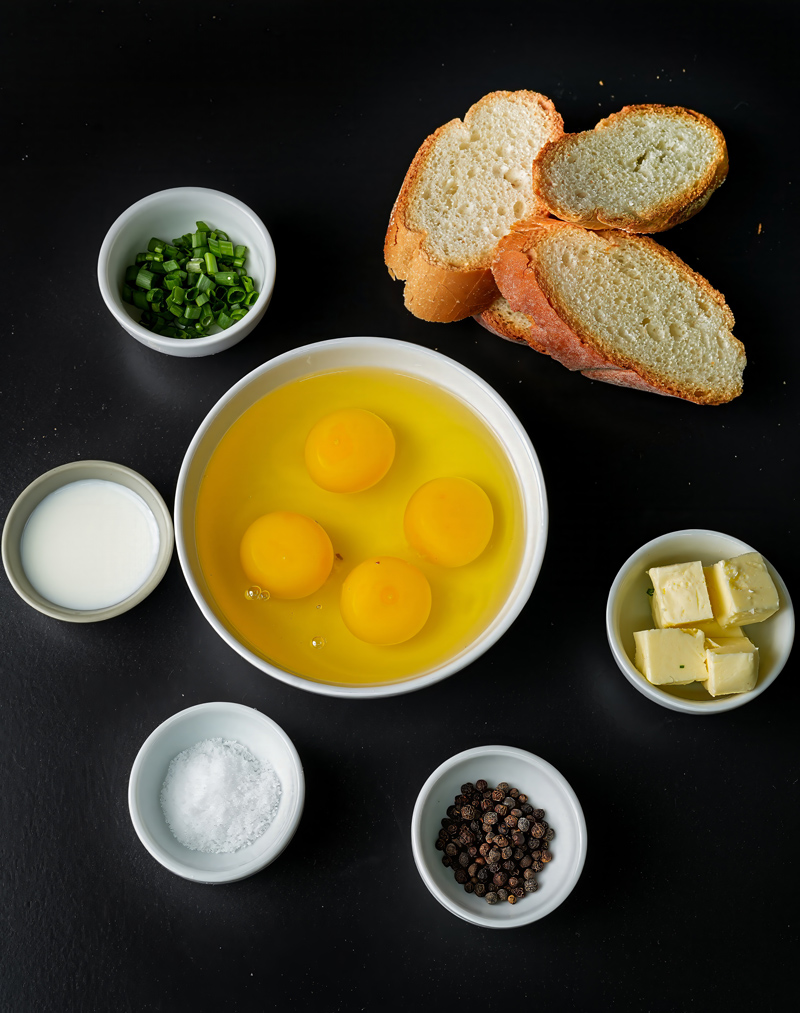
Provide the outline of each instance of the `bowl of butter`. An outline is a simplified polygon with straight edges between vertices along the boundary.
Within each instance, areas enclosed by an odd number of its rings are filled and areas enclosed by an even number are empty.
[[[645,696],[668,709],[695,714],[714,714],[740,707],[765,690],[778,676],[791,653],[795,622],[790,595],[778,572],[757,550],[733,536],[706,529],[687,529],[660,535],[637,550],[620,568],[609,593],[606,617],[607,638],[618,666],[630,683]]]

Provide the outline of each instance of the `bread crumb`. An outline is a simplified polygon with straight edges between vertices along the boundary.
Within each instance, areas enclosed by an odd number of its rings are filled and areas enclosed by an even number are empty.
[[[762,223],[759,223],[758,225],[757,234],[759,234],[760,235],[762,231]]]
[[[604,85],[604,82],[601,80],[599,80],[599,85],[602,86]]]

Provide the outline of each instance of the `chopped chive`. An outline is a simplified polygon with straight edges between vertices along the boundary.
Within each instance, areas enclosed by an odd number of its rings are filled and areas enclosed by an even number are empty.
[[[126,268],[121,288],[123,301],[139,309],[141,325],[156,333],[173,338],[190,338],[204,336],[218,328],[225,330],[243,318],[258,297],[253,279],[245,273],[247,246],[234,244],[223,230],[213,229],[203,221],[197,221],[195,230],[174,238],[171,243],[158,237],[151,237],[145,250],[136,254],[133,263]]]

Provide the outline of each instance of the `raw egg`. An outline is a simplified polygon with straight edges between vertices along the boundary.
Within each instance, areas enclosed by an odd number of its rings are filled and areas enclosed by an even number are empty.
[[[342,493],[355,493],[369,488],[379,482],[391,467],[395,453],[395,441],[392,431],[382,418],[364,409],[350,408],[333,412],[316,423],[309,433],[305,445],[305,463],[310,476],[317,485],[328,491]]]
[[[247,529],[240,543],[240,557],[243,568],[249,580],[269,591],[271,596],[281,599],[299,599],[314,593],[325,583],[332,570],[334,555],[331,541],[324,529],[313,519],[302,514],[283,511],[277,511],[258,517]]]
[[[491,502],[482,488],[468,479],[457,477],[443,477],[427,482],[414,493],[408,503],[404,518],[404,531],[409,544],[422,556],[432,562],[445,567],[460,567],[475,560],[486,548],[493,530],[493,512]]]
[[[367,643],[382,646],[400,644],[414,637],[424,626],[430,613],[432,596],[430,586],[424,574],[415,566],[399,558],[387,556],[381,556],[366,560],[354,568],[343,583],[340,602],[341,614],[345,624],[354,636]]]

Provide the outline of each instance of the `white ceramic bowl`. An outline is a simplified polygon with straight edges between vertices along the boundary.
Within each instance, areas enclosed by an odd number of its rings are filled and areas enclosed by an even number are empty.
[[[174,533],[171,515],[163,499],[153,485],[137,472],[114,462],[88,460],[72,462],[58,467],[43,474],[22,491],[12,506],[4,524],[2,538],[2,559],[8,578],[18,595],[31,606],[47,616],[70,622],[94,622],[112,618],[131,609],[145,598],[157,587],[167,570],[174,549]],[[71,482],[92,479],[116,482],[138,494],[145,502],[152,512],[159,530],[159,548],[155,564],[149,576],[137,590],[122,601],[108,607],[85,610],[78,610],[55,604],[42,596],[30,583],[22,565],[20,547],[25,525],[32,512],[45,497]]]
[[[743,632],[759,649],[759,672],[757,684],[751,692],[712,698],[700,683],[678,686],[669,689],[651,684],[633,664],[635,649],[633,632],[654,628],[647,589],[653,587],[647,572],[651,567],[698,560],[705,566],[755,549],[735,537],[708,529],[686,529],[665,534],[646,543],[624,563],[611,586],[606,611],[606,625],[608,640],[616,662],[625,677],[640,693],[664,707],[680,712],[699,715],[717,714],[745,705],[773,683],[785,665],[792,648],[795,624],[792,602],[785,584],[773,566],[765,560],[779,593],[781,604],[780,611],[762,623],[748,625]]]
[[[522,425],[502,398],[475,373],[439,353],[414,344],[378,337],[354,337],[336,339],[300,347],[270,360],[250,373],[226,393],[207,415],[187,450],[178,479],[175,510],[177,551],[190,590],[210,625],[232,648],[256,667],[288,684],[320,694],[343,697],[382,697],[413,691],[432,684],[464,668],[494,644],[519,614],[529,597],[541,567],[547,536],[547,507],[544,482],[538,458]],[[387,368],[422,379],[453,394],[480,416],[505,450],[518,482],[522,501],[524,533],[522,550],[513,586],[502,607],[471,644],[436,668],[422,672],[410,672],[406,681],[377,685],[339,685],[312,681],[275,666],[240,642],[230,629],[207,586],[198,560],[194,528],[195,510],[200,484],[209,460],[223,435],[238,417],[269,392],[289,382],[324,371],[360,367]]]
[[[216,190],[197,187],[179,187],[158,192],[141,199],[120,215],[110,228],[102,244],[98,260],[98,281],[101,294],[109,310],[121,326],[139,342],[160,352],[181,357],[198,357],[217,353],[235,345],[251,332],[264,316],[274,288],[276,265],[274,247],[266,227],[252,209],[234,197]],[[141,312],[122,300],[122,288],[126,268],[134,262],[137,254],[146,251],[151,237],[157,237],[169,241],[194,229],[198,220],[225,231],[235,244],[248,246],[246,269],[260,295],[242,320],[223,331],[206,337],[190,339],[173,338],[157,335],[138,323]]]
[[[498,745],[472,748],[448,759],[430,775],[419,793],[412,816],[411,833],[412,852],[420,875],[431,893],[448,911],[467,922],[489,928],[514,928],[543,918],[561,904],[573,890],[582,872],[587,852],[587,832],[582,808],[571,786],[555,767],[539,757],[519,748]],[[490,906],[485,899],[468,893],[455,881],[454,870],[442,865],[442,853],[435,846],[442,820],[464,783],[486,779],[491,787],[503,781],[529,796],[530,804],[545,810],[545,820],[556,831],[551,847],[554,858],[538,876],[540,887],[536,893],[524,895],[514,906],[504,901]]]
[[[168,870],[186,879],[205,884],[227,883],[246,878],[263,869],[280,855],[293,837],[301,818],[305,795],[305,783],[301,761],[289,737],[275,722],[255,709],[230,702],[212,702],[191,707],[172,716],[155,729],[141,747],[131,770],[128,797],[130,815],[137,835],[148,852]],[[258,760],[270,762],[281,782],[282,794],[276,818],[261,837],[253,844],[231,854],[210,854],[187,849],[175,837],[166,822],[160,803],[160,794],[171,760],[182,751],[201,741],[213,738],[241,742]]]

